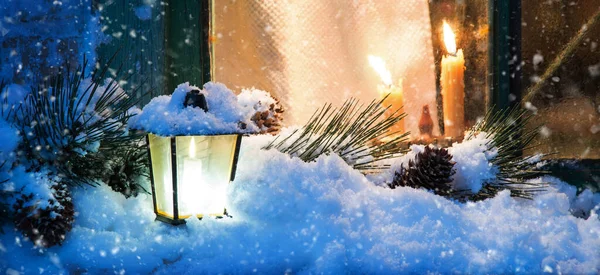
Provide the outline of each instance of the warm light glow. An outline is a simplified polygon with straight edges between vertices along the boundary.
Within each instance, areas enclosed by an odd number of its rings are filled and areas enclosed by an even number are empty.
[[[196,149],[194,137],[191,137],[190,141],[189,150],[189,154],[188,154],[190,158],[195,158],[196,153]]]
[[[448,23],[444,21],[443,24],[443,30],[444,42],[447,50],[449,54],[455,55],[457,51],[455,34],[454,33]]]
[[[182,208],[180,212],[183,214],[196,214],[201,213],[204,201],[200,200],[198,197],[207,191],[201,187],[206,184],[203,177],[203,165],[202,160],[192,158],[190,154],[190,158],[185,158],[183,162],[183,179],[180,186],[179,195],[181,207]]]
[[[369,55],[368,58],[370,64],[373,68],[379,75],[381,77],[382,81],[385,85],[390,86],[392,85],[392,82],[391,73],[386,69],[385,62],[382,58],[375,56]]]
[[[227,198],[227,191],[231,167],[228,165],[218,165],[219,161],[214,158],[220,144],[205,138],[198,137],[198,143],[193,135],[189,140],[188,156],[183,158],[182,177],[181,177],[179,193],[180,215],[203,215],[222,214],[225,207]],[[229,160],[231,156],[229,153],[222,156]]]
[[[220,179],[219,176],[213,174],[224,171],[211,171],[205,167],[203,161],[199,159],[185,158],[183,165],[183,179],[180,193],[181,213],[192,215],[201,215],[218,214],[222,213],[226,204],[227,195],[228,181]]]

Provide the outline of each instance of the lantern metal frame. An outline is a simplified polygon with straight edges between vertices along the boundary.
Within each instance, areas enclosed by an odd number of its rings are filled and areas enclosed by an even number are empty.
[[[180,217],[179,208],[179,202],[177,176],[178,169],[177,160],[177,152],[176,137],[210,137],[232,135],[236,135],[230,174],[229,177],[229,183],[234,182],[241,144],[242,134],[207,135],[177,135],[163,138],[170,138],[170,146],[169,146],[171,158],[171,171],[173,194],[173,219],[159,212],[158,208],[156,194],[155,183],[150,141],[150,134],[146,135],[147,150],[149,162],[151,188],[154,211],[156,216],[156,220],[174,225],[186,224],[185,218]],[[223,213],[209,214],[217,218],[221,218],[228,215],[226,208],[225,207]],[[199,220],[203,218],[203,215],[198,215]]]

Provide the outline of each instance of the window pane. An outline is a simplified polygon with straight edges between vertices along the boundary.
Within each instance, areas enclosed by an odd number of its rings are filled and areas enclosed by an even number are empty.
[[[598,45],[600,36],[600,26],[596,25],[589,29],[589,33],[575,49],[572,55],[565,56],[555,73],[550,76],[533,98],[529,107],[538,113],[534,123],[543,125],[537,142],[540,146],[533,152],[559,153],[552,158],[600,158],[600,57]],[[522,19],[523,81],[525,91],[539,81],[546,70],[582,27],[598,11],[598,0],[582,0],[567,3],[559,1],[522,1]]]
[[[447,20],[455,29],[458,48],[463,51],[466,70],[459,84],[462,97],[449,105],[459,109],[461,132],[485,112],[487,93],[487,1],[481,0],[451,1],[431,0],[403,1],[401,5],[395,0],[361,1],[335,1],[307,0],[303,1],[213,1],[212,43],[213,47],[213,79],[234,88],[253,87],[266,90],[279,97],[286,108],[286,123],[301,125],[324,103],[332,103],[339,106],[346,98],[355,97],[366,103],[390,93],[400,95],[389,98],[386,103],[403,109],[408,115],[402,126],[414,138],[420,137],[419,122],[427,105],[432,122],[432,135],[440,136],[442,109],[440,87],[441,61],[446,52],[441,40],[443,20]],[[385,78],[378,74],[369,56],[376,57],[390,76]]]

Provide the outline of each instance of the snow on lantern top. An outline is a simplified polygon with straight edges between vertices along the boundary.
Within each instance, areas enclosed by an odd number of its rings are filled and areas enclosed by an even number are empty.
[[[131,128],[138,129],[162,136],[185,135],[211,135],[257,133],[260,129],[251,121],[252,115],[256,112],[255,103],[260,102],[268,103],[273,100],[267,92],[258,93],[254,90],[245,90],[238,96],[224,85],[220,83],[208,82],[201,89],[186,82],[177,86],[172,95],[164,95],[153,98],[138,115],[131,119]],[[194,104],[185,104],[186,99],[190,99],[190,95],[197,92],[205,98],[207,106],[194,106]],[[249,97],[250,93],[254,95]]]

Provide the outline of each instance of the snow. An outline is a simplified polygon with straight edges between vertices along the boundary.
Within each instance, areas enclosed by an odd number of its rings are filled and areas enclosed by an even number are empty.
[[[378,186],[350,167],[338,155],[322,156],[310,164],[273,150],[259,150],[273,138],[269,136],[244,137],[236,180],[230,186],[228,194],[228,211],[234,218],[197,220],[189,218],[187,225],[177,227],[154,221],[151,196],[143,195],[129,200],[105,187],[75,189],[74,198],[77,214],[75,225],[62,246],[44,250],[37,248],[8,227],[0,240],[0,269],[26,273],[108,273],[205,274],[232,273],[290,273],[309,274],[318,273],[341,274],[345,273],[390,274],[413,272],[420,273],[539,273],[596,274],[600,269],[600,220],[598,215],[600,195],[584,192],[577,196],[575,188],[551,177],[542,180],[555,183],[548,191],[529,200],[511,198],[508,192],[502,192],[495,198],[475,203],[458,203],[422,190],[407,188],[390,189]],[[589,219],[576,218],[572,213],[587,210]]]
[[[10,174],[7,174],[14,161],[16,158],[15,152],[14,152],[18,145],[19,140],[18,137],[18,132],[7,123],[4,119],[0,117],[0,183],[9,178],[10,178]],[[3,192],[7,192],[6,187],[2,184],[0,184],[0,196]]]
[[[2,47],[0,54],[0,77],[8,80],[12,79],[25,83],[34,83],[66,63],[71,63],[71,67],[75,68],[81,62],[84,54],[90,62],[91,67],[95,62],[95,48],[103,38],[97,16],[93,15],[90,8],[92,0],[68,0],[58,1],[36,0],[2,0],[0,6],[0,43]]]
[[[9,157],[10,153],[12,153],[16,148],[18,144],[18,135],[17,131],[10,126],[4,119],[0,118],[0,164]]]
[[[248,89],[242,89],[241,93],[237,96],[238,104],[243,108],[246,113],[250,113],[268,111],[270,104],[276,104],[276,100],[270,96],[268,92],[253,88]]]
[[[2,93],[3,98],[1,99],[6,99],[6,104],[3,104],[3,108],[5,109],[12,106],[23,102],[26,96],[29,94],[30,90],[20,85],[16,84],[10,84],[6,86],[6,90]]]
[[[384,183],[390,180],[395,170],[423,151],[424,145],[413,145],[408,153],[392,162],[392,169],[382,174],[365,176],[350,167],[337,155],[320,156],[316,161],[307,163],[274,150],[266,151],[259,149],[272,140],[271,136],[244,137],[236,180],[229,187],[227,196],[230,219],[188,219],[187,225],[176,227],[155,221],[151,196],[145,194],[128,199],[106,187],[74,187],[74,203],[77,211],[75,224],[63,245],[46,249],[37,247],[7,224],[0,235],[0,273],[13,274],[107,273],[206,274],[229,273],[334,273],[382,274],[413,273],[535,273],[599,274],[600,270],[600,195],[587,190],[578,193],[576,188],[552,177],[539,178],[534,181],[552,183],[548,190],[529,200],[511,198],[506,190],[494,198],[479,202],[459,203],[423,190],[408,188],[388,189]],[[3,0],[0,6],[0,41],[4,48],[0,56],[0,77],[26,84],[34,83],[40,72],[47,74],[67,62],[81,62],[84,54],[90,61],[88,70],[95,66],[95,49],[105,38],[99,18],[90,11],[91,0]],[[222,84],[209,82],[201,89],[187,83],[179,85],[172,95],[157,97],[142,110],[132,109],[138,115],[131,120],[133,126],[160,135],[250,133],[259,131],[250,118],[257,112],[265,111],[276,102],[267,92],[247,88],[237,95]],[[44,168],[38,171],[28,171],[24,163],[15,162],[19,139],[18,132],[0,117],[0,164],[6,163],[0,170],[0,194],[18,192],[36,197],[25,206],[47,207],[53,196],[50,188],[61,180]],[[493,179],[497,171],[489,162],[498,153],[486,147],[489,140],[482,133],[471,140],[453,145],[449,150],[457,164],[453,183],[455,188],[477,192],[485,181]],[[30,90],[21,85],[10,84],[3,95],[7,96],[3,110],[21,103]],[[200,89],[208,101],[209,111],[183,106],[184,95],[192,89]],[[139,20],[151,20],[156,0],[145,0],[133,10]],[[109,114],[96,114],[92,108],[111,80],[107,80],[92,100],[89,109],[76,110],[96,119]],[[84,134],[79,153],[98,150],[99,142],[86,142]],[[140,33],[123,27],[123,31],[112,33],[116,37],[139,37]],[[600,63],[586,68],[591,78],[600,76]],[[535,71],[544,63],[544,56],[537,52],[532,61]],[[544,126],[540,133],[546,137],[552,133]],[[592,133],[600,132],[600,126],[594,125],[589,129]],[[527,101],[526,108],[536,111],[537,107]],[[533,75],[531,81],[538,82],[539,76]],[[86,79],[81,87],[86,88],[90,80]],[[264,31],[271,32],[274,28],[267,26]]]
[[[537,70],[540,64],[544,61],[544,57],[540,53],[536,53],[535,55],[534,53],[533,60],[534,70]]]
[[[377,185],[383,186],[392,181],[394,176],[395,172],[400,170],[401,166],[408,167],[409,161],[413,160],[414,161],[418,153],[424,152],[425,145],[413,144],[405,154],[399,157],[395,158],[391,160],[385,160],[380,163],[390,165],[390,169],[384,171],[378,174],[368,175],[367,176],[368,179]]]
[[[588,71],[589,75],[593,78],[600,76],[600,64],[594,64],[596,65],[592,65],[588,66]]]
[[[489,148],[488,144],[491,139],[484,137],[487,135],[484,132],[474,135],[472,139],[460,143],[456,142],[448,148],[448,152],[453,156],[452,161],[456,162],[454,168],[456,173],[453,177],[452,185],[455,190],[469,190],[476,194],[480,190],[485,182],[494,178],[498,170],[489,161],[498,154],[494,148]],[[394,171],[399,171],[401,166],[408,167],[409,161],[415,159],[417,154],[424,151],[424,145],[411,145],[409,151],[404,155],[393,160],[391,164],[391,169],[379,175],[369,176],[369,179],[379,185],[385,185],[386,182],[391,182],[394,175]]]
[[[243,92],[240,99],[222,83],[207,82],[202,89],[187,83],[179,84],[171,96],[159,96],[153,99],[143,109],[141,113],[130,120],[130,124],[132,128],[144,130],[148,132],[164,136],[177,135],[207,135],[241,133],[253,133],[258,131],[257,126],[250,120],[256,111],[254,107],[259,101],[266,102],[274,101],[267,92],[255,90]],[[184,107],[185,96],[192,90],[200,90],[205,96],[208,107],[208,112],[191,106]]]
[[[448,150],[456,163],[455,165],[456,173],[452,184],[456,190],[470,190],[474,193],[477,193],[485,182],[495,178],[497,172],[497,168],[491,165],[490,161],[497,155],[497,151],[493,148],[487,148],[491,138],[486,138],[486,133],[481,132],[476,135],[471,139],[460,143],[454,143]]]
[[[17,191],[21,194],[26,195],[34,195],[33,199],[27,201],[24,205],[25,207],[32,206],[42,209],[50,206],[50,200],[54,200],[54,196],[51,187],[59,181],[58,176],[50,176],[47,171],[42,171],[34,173],[28,173],[23,166],[18,166],[11,171],[11,176],[10,180],[4,183],[0,184],[2,186],[1,190],[9,192],[13,192]],[[17,198],[13,197],[8,201],[12,204],[14,204]]]

